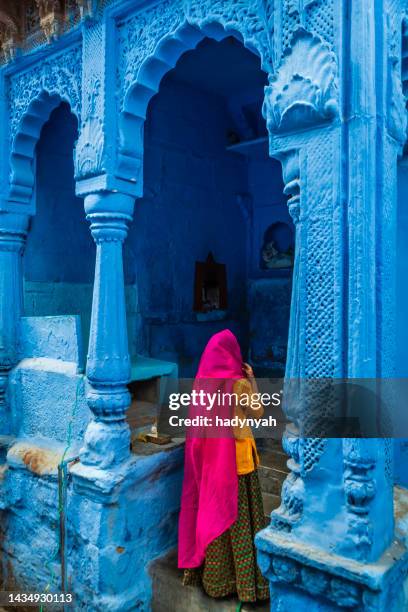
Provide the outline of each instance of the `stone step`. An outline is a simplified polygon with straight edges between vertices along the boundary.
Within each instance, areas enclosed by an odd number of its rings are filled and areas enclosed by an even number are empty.
[[[271,494],[266,492],[262,492],[264,511],[265,517],[269,519],[272,511],[280,506],[281,500],[280,495]]]
[[[261,450],[259,454],[260,456],[260,461],[261,465],[267,467],[276,469],[286,473],[290,472],[289,471],[287,466],[287,462],[289,458],[287,454],[281,449],[272,450]]]
[[[276,495],[280,495],[281,491],[282,485],[288,473],[276,469],[263,466],[258,466],[258,474],[262,492],[273,494]]]
[[[236,598],[230,598],[214,599],[207,596],[201,586],[183,586],[182,581],[183,571],[177,568],[177,552],[173,550],[167,555],[158,559],[151,564],[149,571],[152,577],[152,612],[235,612],[238,602]],[[260,612],[266,612],[270,610],[270,604],[268,602],[261,604],[243,604],[243,612],[253,610]]]
[[[261,488],[263,493],[272,496],[271,498],[266,498],[267,507],[269,516],[270,512],[269,508],[276,503],[276,498],[280,499],[282,485],[289,471],[287,464],[288,457],[282,448],[280,441],[268,440],[268,447],[260,450],[260,464],[258,467],[258,472]]]

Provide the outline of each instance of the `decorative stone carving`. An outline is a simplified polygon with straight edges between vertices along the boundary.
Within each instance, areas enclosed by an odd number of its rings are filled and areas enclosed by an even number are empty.
[[[216,24],[217,35],[221,26],[233,32],[234,30],[242,36],[246,45],[260,53],[265,70],[272,71],[273,0],[257,0],[252,3],[245,0],[235,0],[207,2],[195,0],[187,0],[182,4],[177,5],[171,0],[165,0],[159,4],[139,13],[120,23],[118,30],[119,58],[119,74],[121,94],[121,107],[127,91],[135,82],[139,69],[147,58],[152,55],[164,36],[174,33],[175,39],[171,49],[172,60],[174,65],[174,46],[181,44],[180,53],[186,49],[177,34],[177,28],[188,22],[206,31],[211,24]],[[193,43],[190,48],[194,47],[200,36],[191,37]]]
[[[122,103],[127,91],[135,80],[138,69],[146,58],[152,55],[157,44],[166,33],[174,31],[182,22],[183,15],[179,7],[175,6],[173,0],[166,0],[159,4],[133,16],[120,24],[118,30],[118,56],[119,60],[118,73],[120,80],[120,94]]]
[[[339,576],[330,575],[330,573],[321,569],[306,565],[289,557],[272,554],[268,560],[268,555],[263,552],[260,567],[264,575],[273,583],[278,583],[289,584],[314,596],[322,597],[334,603],[341,608],[351,609],[349,608],[357,609],[362,600],[364,589],[362,589],[358,583],[354,583]]]
[[[40,24],[48,42],[50,42],[56,38],[59,34],[61,29],[63,14],[60,0],[35,0],[39,11],[40,20]]]
[[[295,524],[300,520],[303,511],[304,497],[304,483],[301,474],[301,470],[299,450],[300,440],[295,425],[289,425],[286,429],[282,441],[283,448],[289,457],[287,464],[290,470],[289,474],[282,485],[281,496],[281,505],[271,513],[271,523],[273,527],[279,530],[290,532]]]
[[[103,172],[103,147],[104,143],[103,120],[97,115],[96,108],[96,100],[99,95],[101,84],[98,78],[96,79],[88,95],[88,107],[87,114],[82,124],[80,135],[76,144],[75,155],[75,178],[80,179],[86,177],[98,175]]]
[[[408,558],[406,547],[395,541],[385,554],[375,563],[368,564],[327,552],[318,546],[306,542],[270,528],[267,528],[256,535],[255,542],[258,552],[258,564],[262,573],[272,584],[271,592],[273,597],[274,608],[287,610],[287,600],[284,594],[287,587],[293,596],[297,591],[306,593],[324,609],[337,609],[373,611],[383,610],[385,601],[394,603],[398,601],[398,594],[406,577]],[[274,589],[274,584],[283,589]]]
[[[310,6],[317,2],[317,0],[288,0],[287,10],[289,15],[292,15],[296,13],[301,14],[303,10],[308,8]]]
[[[370,504],[374,497],[376,492],[375,482],[372,477],[372,472],[375,466],[375,460],[366,454],[358,451],[362,449],[361,443],[352,439],[344,439],[344,464],[345,468],[344,477],[344,489],[346,497],[346,502],[349,515],[349,522],[348,537],[351,541],[351,545],[355,551],[355,556],[360,560],[366,560],[371,552],[373,541],[373,529],[369,518]]]
[[[296,31],[290,48],[285,52],[280,66],[270,85],[265,90],[264,115],[267,121],[269,131],[273,133],[285,132],[314,126],[333,119],[338,114],[337,89],[337,64],[335,56],[328,46],[317,37],[300,28]]]
[[[300,179],[299,156],[297,151],[291,151],[281,156],[284,185],[284,194],[289,197],[287,203],[289,212],[295,224],[298,223],[300,215]]]
[[[18,29],[16,25],[11,18],[9,18],[5,13],[0,12],[0,48],[3,54],[4,58],[6,62],[13,60],[16,54],[18,46]]]
[[[31,70],[14,75],[10,78],[9,85],[10,131],[11,139],[15,136],[22,118],[26,113],[31,103],[44,90],[51,94],[57,94],[63,99],[69,102],[72,110],[78,117],[80,116],[81,102],[82,56],[82,50],[80,46],[75,46],[51,57],[47,60],[33,66]]]
[[[214,22],[221,24],[224,28],[229,30],[234,29],[242,35],[245,45],[258,51],[261,58],[264,69],[269,72],[273,72],[273,16],[274,4],[273,0],[256,0],[252,2],[245,0],[216,0],[204,2],[199,0],[189,0],[184,3],[186,16],[189,22],[204,28],[207,23]]]
[[[406,98],[403,91],[403,71],[401,65],[403,60],[397,50],[396,39],[397,41],[397,33],[394,32],[390,46],[390,54],[388,60],[388,98],[389,102],[388,109],[388,128],[391,135],[399,142],[404,145],[407,139],[407,121]],[[404,53],[404,38],[401,45]]]
[[[282,442],[284,450],[289,456],[288,465],[290,472],[283,484],[281,494],[281,506],[272,512],[271,517],[272,525],[277,529],[289,532],[302,516],[304,497],[304,484],[301,473],[300,439],[297,424],[301,390],[300,386],[296,384],[298,378],[293,369],[298,364],[291,364],[290,355],[287,364],[287,371],[288,379],[285,383],[284,402],[283,408],[289,424],[286,429]],[[282,170],[284,185],[284,192],[288,197],[288,208],[296,226],[297,240],[300,229],[300,178],[299,153],[296,149],[282,153],[278,156],[282,164]],[[296,292],[299,288],[296,283],[299,271],[298,263],[295,263],[294,278],[294,293],[292,299],[292,313],[290,325],[289,338],[293,335],[296,343],[297,312],[295,305],[298,298]],[[290,346],[293,353],[295,346]]]

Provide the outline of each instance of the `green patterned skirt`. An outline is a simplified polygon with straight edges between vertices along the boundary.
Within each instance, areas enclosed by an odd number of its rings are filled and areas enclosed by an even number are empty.
[[[232,527],[211,543],[207,548],[202,577],[202,582],[207,595],[217,598],[236,594],[241,602],[254,602],[258,600],[265,600],[269,598],[269,583],[262,575],[257,565],[254,541],[255,534],[266,526],[261,489],[257,472],[253,472],[238,477],[238,518]]]

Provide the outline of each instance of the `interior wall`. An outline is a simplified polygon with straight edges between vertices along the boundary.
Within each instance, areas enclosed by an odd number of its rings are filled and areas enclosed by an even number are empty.
[[[53,111],[48,121],[43,127],[36,151],[36,178],[35,189],[36,213],[31,222],[24,259],[25,293],[25,314],[29,316],[39,316],[69,314],[77,314],[81,315],[85,346],[88,338],[92,298],[92,291],[95,256],[95,248],[84,213],[83,201],[75,196],[73,156],[74,144],[77,137],[77,121],[67,104],[63,103]]]
[[[248,170],[249,189],[253,203],[253,243],[250,261],[250,276],[248,285],[250,328],[250,359],[258,376],[271,376],[280,377],[284,375],[286,361],[292,282],[292,268],[268,270],[261,268],[261,256],[265,235],[271,225],[278,223],[285,224],[294,243],[295,229],[287,208],[287,199],[283,192],[284,185],[282,175],[282,168],[280,162],[269,158],[267,141],[253,153],[249,159]]]
[[[292,228],[292,221],[288,211],[287,199],[283,192],[284,185],[282,175],[281,163],[268,157],[268,142],[266,141],[261,150],[255,155],[249,159],[248,168],[248,183],[253,203],[254,229],[254,242],[251,259],[251,276],[258,276],[260,271],[260,256],[265,232],[272,223],[283,222],[287,224]]]
[[[397,333],[396,337],[397,347],[397,356],[396,373],[398,378],[408,378],[408,327],[407,323],[408,303],[408,243],[407,239],[408,233],[408,159],[404,156],[398,167],[397,218],[397,268],[396,272],[397,284],[396,306],[397,310]],[[408,456],[408,439],[395,439],[395,482],[408,488],[408,474],[405,468]]]
[[[282,375],[285,367],[291,293],[291,270],[261,270],[260,257],[265,233],[272,223],[283,222],[295,232],[287,208],[280,163],[269,158],[266,125],[261,112],[266,75],[261,71],[258,58],[234,39],[228,38],[220,42],[205,39],[196,49],[183,55],[176,67],[162,81],[159,92],[150,103],[145,125],[144,168],[144,197],[136,202],[135,217],[125,248],[125,277],[129,287],[133,287],[133,307],[128,306],[131,351],[177,362],[182,376],[194,376],[202,350],[212,334],[227,326],[238,335],[246,359],[251,359],[262,375]],[[200,321],[193,309],[194,270],[196,261],[204,261],[211,250],[217,262],[227,264],[228,310],[223,320]]]
[[[408,377],[408,327],[407,323],[408,303],[408,286],[407,282],[408,274],[408,243],[407,239],[408,233],[408,159],[405,157],[398,167],[398,191],[397,214],[397,297],[396,301],[397,309],[397,375],[400,377]]]
[[[140,331],[132,346],[135,351],[147,352],[150,356],[177,361],[182,376],[194,376],[198,358],[210,335],[225,327],[230,327],[238,336],[245,350],[248,341],[246,322],[246,288],[247,266],[246,256],[247,222],[237,202],[237,195],[248,191],[246,159],[226,151],[226,134],[228,127],[228,116],[225,102],[218,96],[166,77],[161,85],[160,93],[151,101],[145,127],[144,181],[144,197],[136,202],[135,216],[125,247],[125,277],[127,283],[138,285],[138,317],[142,322],[133,326]],[[195,261],[205,261],[210,250],[218,262],[226,264],[229,305],[225,320],[199,322],[193,310],[193,296]]]

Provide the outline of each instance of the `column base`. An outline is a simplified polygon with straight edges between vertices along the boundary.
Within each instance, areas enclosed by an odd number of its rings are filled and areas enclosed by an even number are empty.
[[[81,462],[85,465],[91,466],[102,470],[111,469],[129,460],[130,456],[130,431],[127,421],[123,420],[115,422],[105,422],[101,420],[92,420],[89,424],[85,433],[84,442],[84,446],[80,451]]]
[[[301,541],[293,534],[281,532],[268,527],[257,535],[255,541],[258,551],[258,561],[261,571],[270,582],[271,590],[272,606],[282,612],[288,612],[294,609],[294,605],[301,610],[306,605],[308,612],[327,611],[342,609],[364,612],[371,611],[383,612],[384,610],[396,612],[408,607],[407,593],[404,597],[403,587],[408,575],[408,550],[403,539],[396,539],[377,562],[364,563],[329,552]]]

